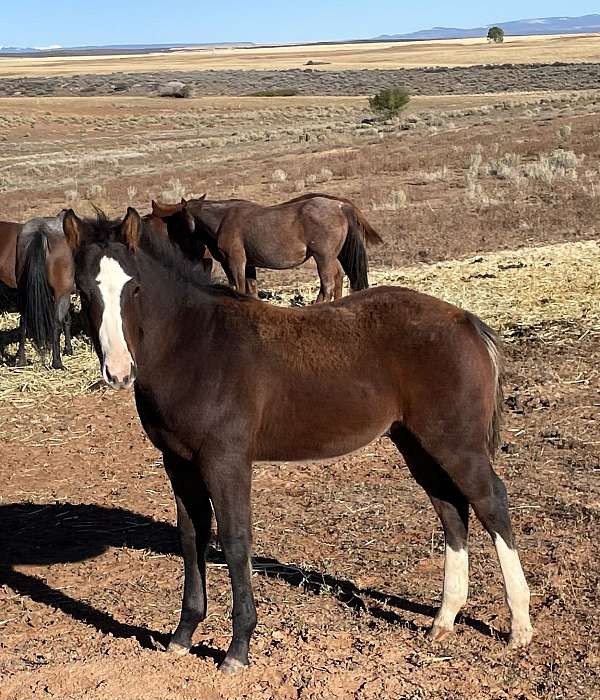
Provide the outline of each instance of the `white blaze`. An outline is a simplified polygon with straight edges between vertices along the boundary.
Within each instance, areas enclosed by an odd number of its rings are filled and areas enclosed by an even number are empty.
[[[103,354],[103,363],[102,370],[104,379],[108,382],[107,370],[116,379],[121,380],[130,374],[133,361],[124,336],[121,309],[121,295],[124,285],[132,278],[126,274],[118,262],[114,258],[103,257],[100,262],[100,269],[96,280],[98,284],[104,307],[99,332],[99,339]]]

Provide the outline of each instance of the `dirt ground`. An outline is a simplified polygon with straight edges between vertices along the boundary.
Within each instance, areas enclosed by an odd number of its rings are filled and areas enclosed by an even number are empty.
[[[508,618],[493,547],[476,522],[471,529],[471,594],[452,639],[433,645],[423,637],[441,597],[443,534],[426,496],[412,480],[393,446],[384,437],[356,454],[322,464],[256,465],[254,483],[254,582],[259,615],[250,668],[235,679],[223,678],[215,668],[229,642],[231,591],[218,546],[210,552],[208,619],[199,628],[192,653],[182,658],[162,652],[179,612],[182,574],[174,523],[174,504],[159,456],[143,435],[130,396],[99,389],[97,362],[81,336],[63,374],[48,372],[37,361],[25,370],[13,370],[15,315],[0,315],[0,700],[79,698],[87,700],[171,698],[325,699],[576,700],[600,698],[600,565],[597,553],[600,513],[600,263],[598,245],[600,174],[599,101],[596,93],[420,98],[400,120],[362,125],[366,105],[360,100],[144,100],[8,100],[0,102],[0,219],[54,213],[66,204],[86,213],[90,198],[116,214],[131,202],[145,212],[151,197],[171,198],[203,192],[275,202],[315,188],[355,198],[384,237],[384,245],[371,251],[373,283],[407,284],[469,307],[501,331],[508,361],[503,439],[495,466],[506,482],[523,565],[532,591],[533,644],[517,654],[505,647]],[[315,270],[308,267],[284,273],[260,274],[261,287],[278,303],[306,303],[314,296]]]

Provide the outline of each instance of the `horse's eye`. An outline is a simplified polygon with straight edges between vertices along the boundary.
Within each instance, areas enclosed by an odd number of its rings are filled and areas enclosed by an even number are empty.
[[[133,296],[138,296],[138,295],[140,291],[140,285],[136,285],[133,291]]]

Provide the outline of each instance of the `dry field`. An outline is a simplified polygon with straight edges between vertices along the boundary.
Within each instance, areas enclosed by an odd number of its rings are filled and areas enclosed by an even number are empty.
[[[208,191],[211,197],[248,197],[271,203],[316,189],[354,198],[382,234],[385,244],[371,251],[373,282],[409,285],[472,309],[502,332],[508,361],[504,439],[495,465],[507,484],[524,567],[532,589],[533,645],[524,653],[510,653],[504,644],[507,616],[492,546],[475,523],[472,536],[471,596],[453,639],[433,646],[423,638],[440,594],[443,537],[432,508],[385,438],[358,453],[326,464],[259,465],[254,481],[255,583],[259,612],[252,667],[235,679],[222,679],[214,667],[229,636],[230,587],[218,548],[211,552],[208,619],[199,629],[192,655],[174,658],[159,651],[175,621],[180,601],[181,567],[174,529],[174,506],[158,454],[142,434],[130,396],[99,389],[97,363],[82,336],[64,374],[43,370],[38,359],[25,370],[12,369],[16,316],[7,313],[0,321],[0,553],[0,699],[103,698],[402,699],[571,700],[600,698],[600,566],[596,550],[600,521],[600,249],[597,242],[600,213],[600,93],[557,93],[417,98],[400,120],[362,125],[367,103],[361,98],[211,98],[177,101],[138,98],[0,100],[0,219],[55,213],[66,204],[86,214],[91,200],[117,215],[131,202],[145,212],[151,198],[172,199]],[[311,264],[295,271],[262,273],[258,282],[273,304],[304,304],[313,298],[316,279]]]
[[[380,69],[446,66],[450,67],[505,63],[597,62],[600,54],[598,47],[600,34],[583,35],[507,37],[502,45],[490,45],[485,38],[454,40],[407,42],[392,42],[244,48],[215,48],[140,55],[111,55],[25,58],[0,58],[0,77],[110,73],[114,71],[131,72],[186,70],[263,69],[284,70],[302,68],[309,61],[321,62],[315,67],[321,70]]]

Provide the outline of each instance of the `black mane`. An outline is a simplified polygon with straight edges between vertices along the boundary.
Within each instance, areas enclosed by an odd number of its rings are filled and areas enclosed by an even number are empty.
[[[193,287],[240,299],[247,298],[229,287],[213,282],[209,273],[205,271],[203,267],[194,263],[186,258],[178,247],[172,244],[170,240],[153,231],[142,216],[142,233],[138,247],[134,254],[138,261],[140,255],[148,257],[168,273],[174,283],[182,286],[189,285]],[[101,210],[96,208],[96,217],[85,220],[85,233],[84,242],[93,243],[103,248],[115,243],[125,245],[120,230],[122,219],[111,219]]]

